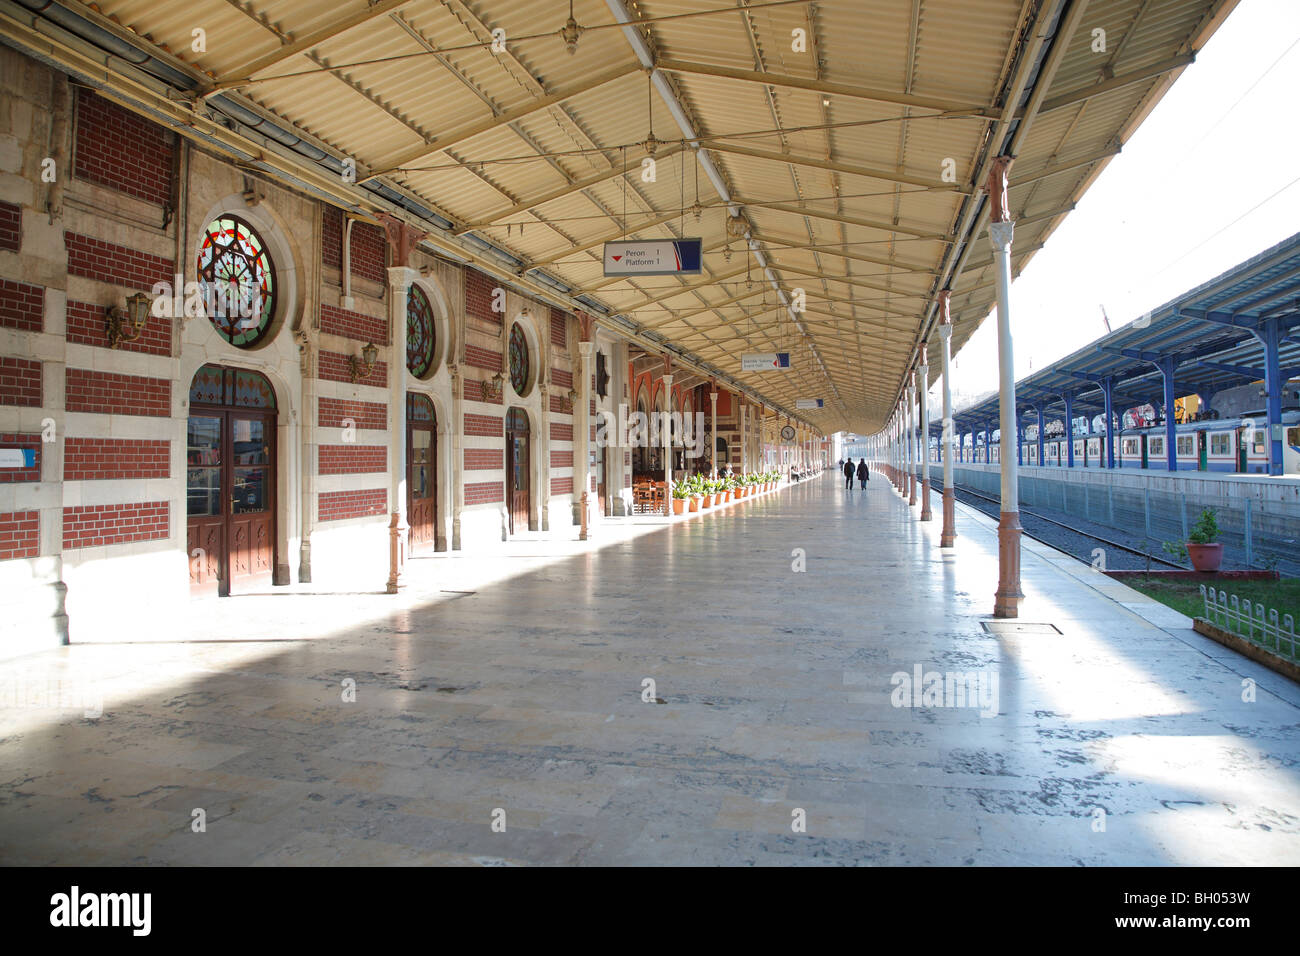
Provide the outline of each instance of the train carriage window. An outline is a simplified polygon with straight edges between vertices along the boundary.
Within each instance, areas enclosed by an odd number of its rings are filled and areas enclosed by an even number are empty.
[[[1194,453],[1194,435],[1179,435],[1177,439],[1176,447],[1178,456],[1183,457],[1191,457]]]
[[[1252,435],[1252,445],[1254,453],[1262,455],[1265,453],[1266,439],[1264,429],[1256,428]],[[1294,436],[1299,431],[1293,428],[1291,432]]]
[[[1232,454],[1232,450],[1231,433],[1223,432],[1211,433],[1210,438],[1210,454],[1218,456],[1227,456]]]

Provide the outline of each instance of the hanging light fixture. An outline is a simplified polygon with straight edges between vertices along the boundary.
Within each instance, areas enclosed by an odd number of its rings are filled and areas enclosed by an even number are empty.
[[[569,9],[569,16],[563,28],[561,29],[560,34],[565,43],[567,51],[571,56],[575,53],[579,37],[583,30],[577,23],[573,15],[573,5],[572,0],[570,0]]]
[[[649,157],[654,157],[660,142],[653,133],[653,92],[652,73],[647,71],[647,103],[649,134],[642,145]]]

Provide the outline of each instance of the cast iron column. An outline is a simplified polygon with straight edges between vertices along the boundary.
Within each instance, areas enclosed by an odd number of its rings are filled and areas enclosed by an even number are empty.
[[[953,426],[950,382],[951,340],[952,328],[949,307],[950,291],[944,290],[939,297],[939,333],[941,340],[941,358],[943,382],[942,400],[943,428],[941,435],[943,446],[943,511],[941,537],[941,547],[953,547],[955,543],[955,510],[953,460]]]
[[[920,520],[925,521],[933,520],[930,498],[929,439],[928,398],[928,379],[927,346],[923,343],[920,348],[920,364],[918,368],[919,390],[919,409],[920,431],[919,439],[921,463],[921,511]]]

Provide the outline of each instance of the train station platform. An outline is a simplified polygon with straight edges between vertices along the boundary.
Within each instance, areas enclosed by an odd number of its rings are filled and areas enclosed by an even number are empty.
[[[286,594],[223,598],[220,613],[185,622],[187,641],[74,645],[11,662],[0,721],[0,862],[36,864],[1031,864],[1300,864],[1300,687],[1189,630],[1187,620],[1059,553],[1025,540],[1021,618],[991,621],[998,560],[993,522],[959,505],[957,547],[940,550],[938,521],[922,525],[880,474],[861,492],[831,474],[688,521],[637,522],[560,551],[519,542],[492,558],[439,557],[415,563],[403,596]],[[232,641],[222,615],[238,613],[258,631]]]

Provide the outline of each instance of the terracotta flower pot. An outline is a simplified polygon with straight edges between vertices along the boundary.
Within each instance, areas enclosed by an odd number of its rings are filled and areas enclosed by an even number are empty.
[[[1222,562],[1222,543],[1196,544],[1188,542],[1186,546],[1189,558],[1194,569],[1203,572],[1213,572],[1219,570]]]
[[[702,506],[707,509],[713,505],[713,494],[703,494],[703,499]]]
[[[701,500],[702,496],[698,495],[694,495],[689,498],[690,506],[689,508],[690,512],[699,512],[701,505]]]
[[[677,498],[673,498],[673,511],[674,515],[681,515],[684,513],[687,499]]]

